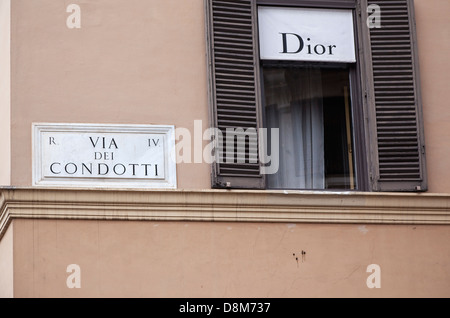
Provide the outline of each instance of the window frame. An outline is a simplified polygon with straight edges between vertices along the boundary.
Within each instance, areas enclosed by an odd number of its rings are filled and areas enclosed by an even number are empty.
[[[350,89],[349,95],[351,103],[352,144],[352,148],[355,173],[355,179],[356,185],[355,189],[345,189],[345,191],[367,191],[368,187],[367,172],[367,166],[365,148],[365,130],[362,106],[362,102],[359,78],[356,68],[356,63],[338,63],[333,63],[294,61],[260,60],[260,84],[262,96],[264,96],[265,92],[264,82],[263,78],[264,74],[264,67],[278,67],[282,68],[308,66],[323,66],[332,68],[336,67],[348,70]],[[263,97],[261,102],[263,127],[267,129],[267,122],[265,108],[265,100]],[[342,188],[326,188],[319,191],[342,191]],[[313,190],[308,188],[302,189],[291,189],[286,188],[286,190]]]
[[[358,26],[360,25],[360,16],[357,10],[357,0],[326,0],[322,1],[304,0],[281,0],[277,1],[271,0],[256,0],[257,9],[260,6],[281,7],[313,8],[326,9],[351,9],[353,16],[353,28],[355,43],[355,47],[356,63],[342,63],[348,67],[350,84],[350,94],[352,109],[354,167],[356,174],[356,189],[347,191],[369,191],[370,188],[368,176],[368,165],[366,149],[366,142],[367,140],[365,122],[365,115],[363,99],[363,91],[361,83],[361,63],[364,59],[360,45],[360,31]],[[302,65],[322,65],[333,64],[325,62],[311,62],[295,61],[259,60],[259,48],[258,46],[259,74],[258,84],[262,95],[264,97],[263,67],[266,65]],[[261,111],[263,118],[263,127],[267,127],[265,117],[264,106],[264,98],[261,98]],[[323,191],[334,191],[343,189],[323,189]],[[256,28],[259,27],[257,22]],[[301,190],[309,190],[307,189],[298,189]]]
[[[224,127],[244,127],[262,128],[261,81],[259,54],[258,15],[257,9],[259,5],[322,8],[352,9],[354,17],[354,30],[356,54],[356,71],[352,77],[352,104],[359,102],[362,106],[351,109],[356,113],[353,118],[355,136],[360,135],[361,156],[355,156],[355,166],[357,170],[358,191],[379,192],[423,192],[428,190],[424,131],[418,59],[417,39],[415,25],[414,0],[399,0],[392,2],[379,0],[205,0],[206,24],[206,42],[208,70],[208,92],[211,127],[223,131]],[[265,167],[270,166],[259,159],[257,164],[242,166],[237,162],[224,165],[217,160],[212,164],[211,183],[212,188],[240,189],[266,189]],[[379,6],[383,14],[381,30],[365,23],[369,20],[368,4]],[[258,148],[261,155],[265,153],[264,142],[260,140]],[[246,72],[247,80],[242,81],[242,72]],[[247,122],[247,118],[252,118],[252,123]],[[240,126],[244,120],[247,126]],[[399,57],[395,52],[403,52]]]

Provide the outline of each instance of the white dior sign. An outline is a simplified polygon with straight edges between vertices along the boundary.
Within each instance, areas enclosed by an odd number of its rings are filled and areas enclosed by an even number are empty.
[[[143,188],[176,188],[176,168],[175,163],[171,158],[175,143],[173,126],[113,125],[67,124],[33,124],[33,185],[40,186],[98,187]]]
[[[298,8],[268,7],[262,6],[258,8],[260,55],[261,60],[282,60],[351,63],[356,62],[353,16],[352,10],[328,9]]]

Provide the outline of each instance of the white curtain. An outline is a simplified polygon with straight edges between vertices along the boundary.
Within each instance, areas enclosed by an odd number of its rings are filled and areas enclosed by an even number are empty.
[[[301,68],[290,69],[276,68],[271,70],[266,78],[266,119],[270,133],[270,128],[279,128],[280,138],[280,166],[278,172],[267,176],[268,188],[317,189],[324,189],[325,185],[324,160],[324,138],[322,85],[320,69],[314,68],[299,69]]]

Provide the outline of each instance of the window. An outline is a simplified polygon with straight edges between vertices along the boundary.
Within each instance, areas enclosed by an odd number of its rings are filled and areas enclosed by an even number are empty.
[[[265,125],[268,129],[269,135],[268,141],[272,140],[270,133],[274,127],[279,129],[279,168],[276,173],[267,175],[267,187],[275,189],[356,189],[353,150],[353,136],[352,129],[349,72],[347,68],[337,67],[327,67],[310,65],[305,66],[294,65],[290,66],[263,66],[264,107]]]
[[[259,161],[216,162],[213,166],[212,187],[267,189],[353,189],[363,191],[426,191],[426,177],[424,145],[414,23],[414,9],[411,0],[382,1],[368,0],[284,0],[280,1],[262,0],[208,0],[208,36],[211,90],[212,124],[224,133],[227,128],[279,128],[280,157],[278,171],[273,174],[263,173],[267,162],[260,156]],[[263,17],[257,10],[265,5],[283,8],[303,8],[350,12],[353,17],[355,61],[322,61],[302,59],[295,61],[264,57],[265,44],[257,21]],[[278,53],[292,54],[299,51],[313,55],[332,55],[337,51],[332,43],[314,43],[313,39],[288,31],[276,34],[282,46]],[[369,28],[366,22],[368,17],[367,8],[370,4],[380,6],[382,15],[381,28]],[[265,140],[258,139],[260,148],[270,149],[272,137]],[[316,19],[319,25],[324,19]]]

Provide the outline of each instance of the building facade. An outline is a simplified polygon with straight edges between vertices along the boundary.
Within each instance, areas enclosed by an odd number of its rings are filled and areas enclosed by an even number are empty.
[[[449,297],[450,291],[450,174],[446,157],[450,156],[447,100],[450,42],[449,2],[445,0],[193,0],[104,0],[52,1],[0,0],[0,297],[251,297],[272,298],[327,297]]]

